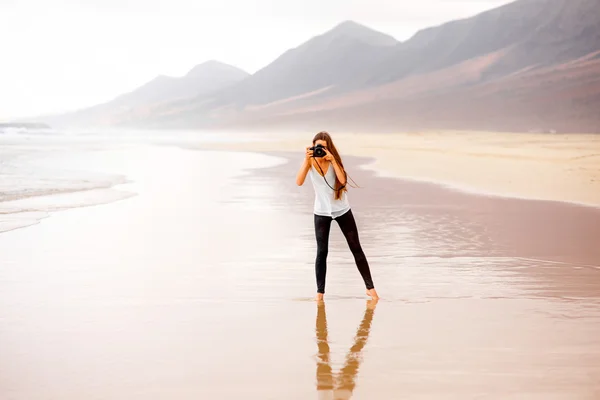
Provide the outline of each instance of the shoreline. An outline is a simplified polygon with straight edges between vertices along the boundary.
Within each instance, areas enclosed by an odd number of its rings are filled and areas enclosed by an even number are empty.
[[[400,181],[431,184],[449,190],[474,196],[546,202],[595,209],[600,209],[600,135],[582,134],[526,134],[481,132],[421,132],[386,134],[331,133],[342,156],[357,157],[361,159],[351,174],[361,171],[371,172],[375,177],[396,179]],[[294,153],[300,155],[310,134],[285,134],[265,133],[261,135],[252,134],[253,140],[248,141],[248,135],[228,133],[229,141],[210,141],[182,142],[175,138],[162,143],[153,143],[152,147],[174,147],[188,150],[236,152],[262,154],[292,159]],[[85,196],[85,193],[105,190],[110,192],[131,182],[122,175],[120,181],[93,187],[71,188],[52,192],[7,199],[0,201],[0,215],[8,216],[4,222],[8,224],[16,212],[9,207],[16,202],[43,202],[57,198]],[[33,208],[25,211],[47,214],[64,209],[85,206],[80,204],[69,205],[63,204],[58,209],[48,210]],[[121,199],[109,199],[108,201],[94,202],[90,205],[109,203]],[[0,231],[4,232],[32,225],[28,224]],[[485,179],[490,175],[497,179]]]
[[[107,205],[129,199],[139,195],[135,187],[138,182],[125,172],[120,172],[117,179],[110,182],[98,182],[96,186],[83,186],[76,188],[53,188],[42,190],[27,190],[22,193],[0,198],[0,235],[6,233],[38,225],[44,220],[50,218],[52,214],[73,209],[90,207],[102,205]],[[153,144],[148,148],[163,150],[175,149],[181,151],[197,152],[195,149],[184,146],[178,146],[171,144],[157,144]],[[99,154],[94,150],[85,150],[90,154]],[[248,154],[260,155],[260,152],[242,152]],[[107,149],[101,149],[97,152],[111,152]],[[89,173],[97,173],[94,168],[90,168]],[[241,174],[246,174],[250,171],[242,169]],[[135,151],[142,149],[144,145],[140,145]],[[222,152],[226,153],[231,151],[223,150]],[[87,171],[85,166],[82,171]],[[92,182],[86,179],[86,183]],[[260,169],[269,167],[258,167]],[[104,172],[109,176],[109,172]]]
[[[137,196],[137,193],[121,189],[118,187],[127,185],[132,182],[126,182],[103,188],[75,189],[61,192],[36,195],[10,200],[0,201],[0,234],[37,225],[55,213],[72,209],[90,207],[109,204],[125,200]],[[87,198],[84,202],[77,202],[79,197]],[[89,200],[91,195],[94,200]],[[65,203],[61,203],[61,200],[66,201]]]
[[[390,178],[408,182],[432,184],[447,190],[463,193],[468,195],[495,198],[521,200],[522,201],[531,201],[552,203],[583,207],[585,208],[600,209],[600,204],[580,202],[576,201],[556,199],[548,199],[524,196],[514,193],[503,193],[488,191],[464,184],[455,183],[432,179],[424,178],[415,178],[407,176],[397,176],[377,168],[377,159],[373,158],[373,162],[369,163],[361,164],[359,168],[373,172],[377,177],[386,178]]]
[[[356,214],[357,221],[377,214],[379,210],[396,210],[393,215],[385,217],[393,221],[408,215],[421,217],[428,221],[428,229],[411,234],[410,241],[424,235],[427,249],[419,253],[419,257],[459,258],[464,257],[487,258],[507,258],[539,262],[600,269],[600,249],[595,238],[600,237],[600,207],[588,207],[561,201],[525,199],[506,196],[488,195],[458,190],[432,182],[378,175],[375,170],[362,168],[366,157],[348,156],[345,160],[346,167],[354,171],[353,176],[360,188],[351,190],[351,205],[361,211]],[[278,155],[286,158],[288,162],[281,167],[255,170],[256,176],[277,180],[285,192],[294,193],[297,203],[304,208],[303,214],[311,214],[313,197],[310,188],[298,187],[292,178],[303,156],[296,152],[264,152],[270,156]],[[457,223],[445,244],[441,245],[431,238],[432,233],[441,229],[449,220]],[[389,249],[397,247],[394,237],[402,233],[394,232],[389,238],[371,239],[377,241],[392,239]],[[452,249],[456,242],[462,242],[460,249]],[[373,231],[369,235],[380,236],[381,231]],[[433,223],[439,219],[441,225]]]
[[[377,134],[331,133],[342,156],[353,156],[371,159],[367,163],[361,164],[360,169],[373,171],[378,176],[430,183],[454,190],[475,195],[565,203],[583,207],[600,208],[600,135],[584,134],[526,134],[479,132],[424,132],[420,133]],[[262,136],[263,140],[254,142],[202,143],[191,147],[200,150],[223,150],[230,151],[278,153],[301,152],[306,145],[306,139],[310,140],[312,134],[280,134],[267,133]]]

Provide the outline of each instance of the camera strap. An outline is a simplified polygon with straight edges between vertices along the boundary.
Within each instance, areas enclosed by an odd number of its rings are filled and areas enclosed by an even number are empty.
[[[318,161],[314,160],[317,165],[321,173],[321,175],[326,183],[334,192],[336,191],[328,182],[325,176],[325,174],[321,168],[318,162]],[[345,188],[347,184],[343,184],[339,189],[336,190],[341,190]],[[347,175],[344,170],[344,172],[346,176],[346,180],[348,179]],[[331,163],[330,168],[333,168],[333,164],[332,165]],[[335,174],[335,169],[334,172]]]

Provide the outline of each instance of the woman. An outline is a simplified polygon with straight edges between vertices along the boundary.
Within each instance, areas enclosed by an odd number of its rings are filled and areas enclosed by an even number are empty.
[[[315,267],[317,286],[317,293],[316,300],[321,301],[325,292],[326,262],[330,229],[332,220],[336,221],[344,234],[359,271],[363,279],[369,296],[373,299],[379,298],[373,284],[368,263],[360,244],[356,224],[348,201],[346,184],[347,176],[340,156],[333,143],[331,136],[326,132],[320,132],[313,139],[313,145],[306,148],[305,159],[297,175],[296,183],[301,187],[309,173],[315,192],[314,215],[314,222],[317,245],[317,253]],[[324,157],[316,157],[312,148],[319,145],[323,146]]]

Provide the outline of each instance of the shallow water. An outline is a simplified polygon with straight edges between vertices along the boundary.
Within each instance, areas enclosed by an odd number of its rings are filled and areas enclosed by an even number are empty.
[[[0,233],[32,225],[49,216],[51,212],[72,208],[108,203],[131,197],[134,193],[114,189],[114,187],[128,182],[127,170],[114,163],[111,158],[119,159],[118,155],[110,156],[114,152],[145,148],[150,148],[157,145],[168,146],[180,146],[192,143],[205,143],[226,142],[234,140],[242,142],[260,139],[253,136],[235,136],[226,134],[189,132],[136,131],[124,130],[125,131],[55,132],[44,134],[0,134]]]
[[[332,224],[326,300],[323,308],[310,301],[314,292],[314,246],[310,187],[289,187],[295,166],[285,165],[285,159],[259,154],[194,151],[147,144],[94,151],[86,166],[99,174],[124,175],[129,183],[117,185],[113,190],[136,194],[119,202],[62,211],[30,227],[0,234],[0,398],[9,400],[68,399],[446,399],[596,399],[600,393],[600,284],[597,267],[522,257],[512,252],[480,221],[459,216],[449,206],[416,204],[389,188],[388,198],[363,205],[368,192],[351,197],[361,236],[382,301],[375,305],[366,303],[362,282],[337,226]]]

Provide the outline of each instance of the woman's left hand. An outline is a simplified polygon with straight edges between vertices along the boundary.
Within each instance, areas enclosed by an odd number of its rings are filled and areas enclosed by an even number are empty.
[[[334,162],[335,160],[334,156],[326,149],[324,150],[326,154],[323,158],[327,161]]]

